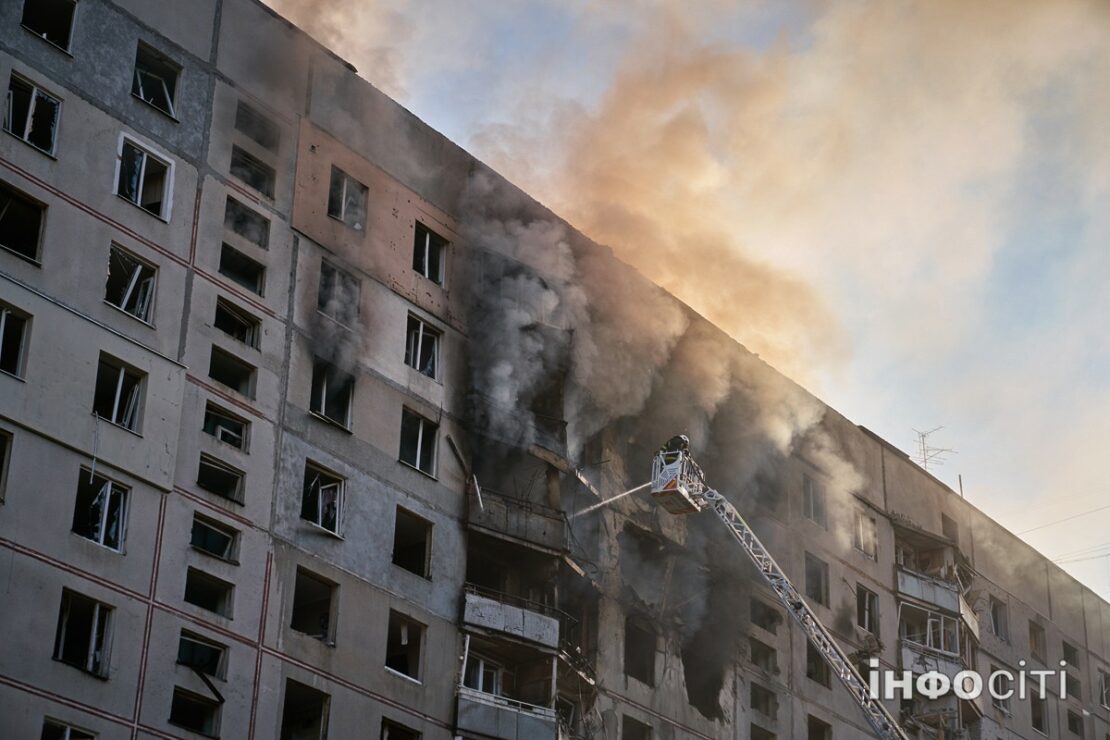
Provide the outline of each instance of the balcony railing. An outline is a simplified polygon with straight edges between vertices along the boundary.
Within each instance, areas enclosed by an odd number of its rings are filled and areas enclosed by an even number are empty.
[[[488,489],[482,488],[479,492],[473,489],[468,496],[467,517],[470,526],[482,529],[490,533],[504,536],[527,545],[537,545],[552,551],[561,552],[567,550],[568,538],[567,520],[562,512],[539,503],[513,497]]]
[[[570,618],[553,607],[527,599],[467,584],[464,589],[464,623],[522,638],[553,649],[559,646],[560,617]]]
[[[458,730],[487,737],[509,740],[557,740],[557,718],[554,708],[535,705],[506,697],[481,692],[466,686],[458,686]]]
[[[933,577],[903,568],[897,568],[897,583],[899,592],[952,613],[960,614],[960,594],[958,585],[953,582]]]

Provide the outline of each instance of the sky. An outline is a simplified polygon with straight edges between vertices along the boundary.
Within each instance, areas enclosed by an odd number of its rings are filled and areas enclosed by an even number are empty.
[[[1098,0],[893,0],[889,2],[601,0],[477,0],[451,4],[417,0],[266,0],[356,66],[362,76],[706,316],[849,418],[912,454],[917,430],[933,430],[931,445],[955,449],[933,473],[977,506],[1110,600],[1110,369],[1110,248],[1110,6]]]

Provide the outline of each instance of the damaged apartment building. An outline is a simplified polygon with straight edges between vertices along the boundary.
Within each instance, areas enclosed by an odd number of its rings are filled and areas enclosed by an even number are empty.
[[[869,738],[862,714],[711,514],[673,517],[639,494],[595,510],[589,507],[647,481],[654,451],[670,435],[688,431],[710,482],[738,506],[831,631],[858,663],[923,673],[1067,666],[1069,692],[1042,700],[913,700],[888,704],[911,738],[1110,738],[1110,606],[877,437],[832,411],[365,82],[353,68],[256,0],[0,0],[0,76],[8,87],[0,159],[0,543],[4,567],[0,680],[0,735],[6,738],[514,739]],[[718,357],[719,393],[706,392],[704,357]]]

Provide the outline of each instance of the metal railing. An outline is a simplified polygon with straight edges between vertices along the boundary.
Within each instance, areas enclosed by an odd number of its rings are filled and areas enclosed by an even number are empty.
[[[492,600],[505,605],[516,607],[539,613],[545,616],[555,619],[560,623],[560,627],[565,624],[570,624],[576,622],[572,616],[552,605],[520,596],[503,592],[469,583],[464,583],[464,592]]]

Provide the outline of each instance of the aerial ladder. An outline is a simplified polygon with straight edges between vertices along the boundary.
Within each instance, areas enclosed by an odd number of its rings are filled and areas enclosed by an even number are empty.
[[[910,740],[908,736],[878,698],[872,696],[869,687],[852,664],[848,656],[832,636],[737,510],[722,494],[706,485],[704,473],[690,455],[688,439],[681,434],[668,442],[654,458],[651,485],[652,497],[671,514],[684,515],[712,509],[747,553],[757,569],[804,632],[816,650],[820,653],[863,711],[867,721],[881,740]]]

